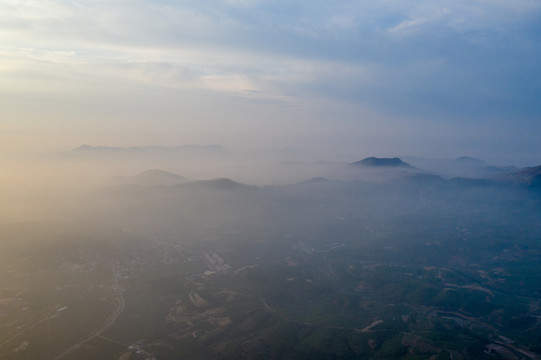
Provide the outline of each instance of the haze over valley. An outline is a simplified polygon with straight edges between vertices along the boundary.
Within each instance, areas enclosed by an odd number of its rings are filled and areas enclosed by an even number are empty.
[[[541,360],[541,85],[541,2],[537,0],[490,1],[482,0],[342,0],[338,2],[311,0],[157,0],[6,0],[0,1],[0,360],[352,359],[459,360]]]
[[[54,184],[38,184],[52,192],[27,205],[41,207],[38,212],[7,216],[2,223],[0,299],[0,356],[4,359],[160,359],[349,358],[533,359],[541,357],[540,255],[541,215],[541,167],[494,166],[475,158],[440,159],[367,157],[356,161],[319,161],[300,154],[287,161],[294,152],[263,151],[257,156],[232,151],[220,146],[198,146],[167,148],[103,148],[86,146],[47,158],[50,169],[62,169],[61,176],[49,175]],[[150,163],[163,165],[168,171],[155,167],[138,171]],[[23,194],[29,186],[24,182],[18,185]],[[24,205],[24,195],[11,196]],[[96,171],[96,178],[85,175]]]

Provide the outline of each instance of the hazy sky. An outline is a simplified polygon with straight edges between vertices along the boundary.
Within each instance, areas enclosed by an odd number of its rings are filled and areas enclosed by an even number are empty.
[[[301,147],[335,154],[452,156],[471,155],[490,160],[501,159],[501,163],[541,164],[541,0],[416,0],[345,1],[219,0],[106,0],[0,0],[0,153],[45,149],[68,149],[83,144],[124,146],[154,144],[169,145],[218,143],[228,147]]]

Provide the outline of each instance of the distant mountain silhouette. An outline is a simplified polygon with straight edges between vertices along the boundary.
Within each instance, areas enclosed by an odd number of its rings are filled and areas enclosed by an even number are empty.
[[[143,172],[133,177],[136,183],[140,184],[157,185],[172,185],[181,183],[186,181],[186,178],[170,172],[165,171],[158,169],[152,169]]]
[[[393,167],[410,168],[414,167],[403,161],[399,158],[383,158],[369,157],[362,160],[350,164],[354,166],[375,167]]]
[[[329,181],[329,180],[323,177],[317,177],[313,178],[299,182],[298,184],[303,184],[320,183],[325,182]]]
[[[155,186],[166,186],[175,185],[187,182],[186,178],[170,172],[165,171],[158,169],[151,169],[142,172],[134,176],[120,176],[115,178],[115,180],[121,183],[126,184],[136,185]]]
[[[518,170],[518,169],[512,166],[505,166],[491,165],[483,160],[476,158],[467,156],[463,156],[455,159],[436,159],[413,157],[405,157],[404,159],[418,169],[422,169],[430,173],[436,174],[448,179],[456,177],[467,178],[475,178],[479,179],[484,178],[496,180],[502,180],[503,177]]]
[[[118,147],[98,146],[93,146],[85,144],[82,145],[72,150],[74,152],[84,152],[105,151],[122,151],[126,149],[124,148]]]
[[[489,179],[476,178],[456,177],[451,179],[450,179],[445,182],[445,187],[450,188],[459,188],[463,189],[466,188],[473,188],[486,187],[496,185],[499,183]]]
[[[526,168],[511,174],[511,179],[516,182],[524,184],[532,187],[541,188],[541,165],[539,166]]]
[[[128,152],[147,151],[154,152],[175,151],[188,152],[220,152],[225,151],[224,147],[220,145],[185,145],[168,147],[166,146],[154,146],[132,147],[120,147],[98,146],[93,146],[85,144],[72,150],[72,152],[80,153],[83,152],[87,153],[96,152],[105,152],[112,151],[119,152],[117,151]]]
[[[454,160],[454,162],[465,164],[473,166],[488,166],[488,164],[484,161],[483,160],[467,156],[463,156]]]
[[[204,180],[188,183],[180,186],[185,187],[197,187],[215,189],[233,190],[242,189],[253,189],[257,186],[248,185],[237,182],[232,180],[228,178],[220,178],[218,179],[208,180]]]

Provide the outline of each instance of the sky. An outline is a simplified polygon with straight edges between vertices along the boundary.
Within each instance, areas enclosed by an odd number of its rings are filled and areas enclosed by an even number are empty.
[[[541,165],[541,0],[416,0],[344,1],[222,0],[38,0],[0,0],[0,154],[68,150],[83,144],[114,146],[217,144],[230,148],[299,148],[320,152],[322,157],[409,156],[441,157],[474,156],[500,164]]]

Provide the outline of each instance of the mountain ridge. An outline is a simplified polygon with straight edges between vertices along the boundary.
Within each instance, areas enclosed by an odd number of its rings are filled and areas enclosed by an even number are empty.
[[[368,157],[356,162],[349,164],[353,166],[374,167],[393,167],[410,168],[414,168],[413,166],[397,157],[391,158],[386,158]]]
[[[79,153],[84,152],[95,152],[124,151],[128,152],[135,151],[212,151],[221,152],[227,149],[221,145],[217,144],[203,145],[196,144],[192,144],[173,146],[161,146],[157,145],[141,146],[120,147],[108,146],[95,146],[84,144],[71,150],[71,152]]]

